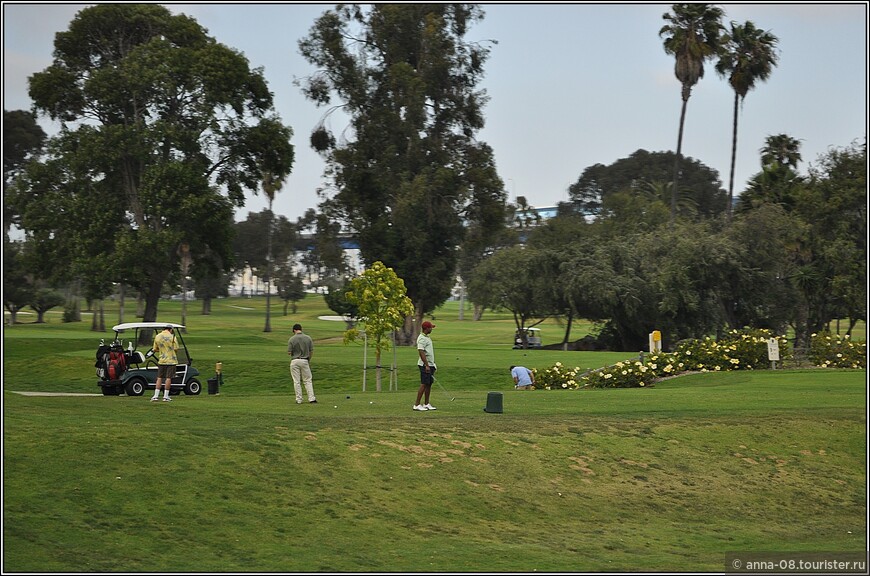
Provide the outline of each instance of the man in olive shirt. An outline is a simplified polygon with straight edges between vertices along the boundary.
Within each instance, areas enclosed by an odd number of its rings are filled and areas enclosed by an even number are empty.
[[[293,335],[288,342],[288,353],[291,357],[290,370],[294,385],[297,405],[302,403],[302,390],[301,383],[304,383],[309,404],[317,403],[313,388],[313,380],[310,365],[310,361],[314,347],[312,338],[303,332],[299,323],[293,325]]]

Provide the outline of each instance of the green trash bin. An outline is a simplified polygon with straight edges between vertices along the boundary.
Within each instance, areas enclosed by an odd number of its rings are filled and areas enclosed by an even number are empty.
[[[503,394],[500,392],[489,392],[487,396],[487,401],[486,406],[483,410],[488,413],[503,413]]]

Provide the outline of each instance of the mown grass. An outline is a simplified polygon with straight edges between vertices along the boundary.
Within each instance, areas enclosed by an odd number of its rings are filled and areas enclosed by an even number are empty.
[[[13,326],[4,332],[4,572],[517,572],[726,571],[725,554],[732,551],[853,552],[866,550],[866,373],[846,370],[796,370],[696,374],[664,381],[649,389],[518,392],[511,390],[507,365],[517,358],[532,367],[551,362],[595,366],[626,354],[510,350],[511,330],[492,317],[469,328],[446,311],[437,313],[435,338],[440,378],[449,391],[433,388],[434,413],[413,413],[413,350],[399,349],[399,392],[375,392],[371,374],[366,392],[361,392],[362,350],[336,342],[341,324],[315,319],[330,312],[306,301],[293,318],[273,317],[274,333],[262,334],[263,316],[233,308],[205,317],[189,315],[188,343],[201,370],[220,358],[228,379],[219,396],[180,396],[173,404],[150,404],[146,398],[87,396],[25,396],[10,391],[98,392],[92,366],[95,335],[80,325]],[[299,319],[318,342],[314,367],[319,404],[295,406],[286,369],[286,327]],[[504,414],[487,414],[482,410],[491,389],[504,392]],[[480,344],[490,322],[490,345]]]
[[[312,366],[317,391],[356,391],[362,389],[364,361],[366,366],[366,390],[376,389],[377,365],[374,350],[364,351],[362,344],[342,344],[345,323],[319,318],[335,314],[325,306],[322,296],[310,295],[299,305],[298,314],[282,316],[280,306],[272,306],[271,333],[263,332],[265,321],[265,299],[228,298],[215,301],[212,315],[198,315],[198,304],[188,303],[185,338],[195,365],[207,377],[213,375],[216,361],[223,364],[225,390],[238,394],[285,393],[290,382],[286,351],[291,325],[301,321],[306,332],[314,338],[316,348]],[[566,352],[549,350],[512,350],[514,321],[510,315],[487,312],[484,321],[474,322],[469,309],[460,322],[458,303],[450,302],[433,316],[437,325],[434,335],[440,383],[447,388],[503,389],[511,384],[508,368],[512,363],[544,368],[560,361],[591,368],[615,362],[629,356],[621,352]],[[20,324],[4,330],[4,368],[19,390],[49,390],[61,392],[98,392],[93,362],[99,339],[114,337],[110,327],[118,322],[115,304],[109,302],[106,313],[107,332],[90,332],[90,317],[86,315],[81,323],[60,323],[59,311],[44,325]],[[413,347],[398,347],[382,353],[382,388],[389,391],[389,368],[395,361],[399,390],[415,390],[420,383],[416,365],[417,355]],[[181,304],[176,301],[163,301],[160,306],[159,320],[178,322],[181,318]],[[589,322],[579,322],[572,331],[572,338],[580,338],[593,328]],[[562,339],[562,329],[555,324],[543,331],[553,343]],[[128,302],[125,322],[135,321]],[[41,354],[38,366],[33,364],[32,357]]]

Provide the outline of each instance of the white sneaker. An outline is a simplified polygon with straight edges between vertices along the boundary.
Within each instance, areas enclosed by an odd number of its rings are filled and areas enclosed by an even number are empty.
[[[437,408],[431,405],[431,404],[427,404],[423,406],[428,410],[436,410]]]
[[[418,411],[426,411],[430,409],[425,406],[426,405],[415,405],[413,408],[413,410]]]
[[[167,402],[171,402],[172,400],[172,398],[168,397],[164,397],[162,400],[162,401]]]
[[[160,400],[161,399],[157,396],[153,396],[150,400],[152,402],[156,402]]]

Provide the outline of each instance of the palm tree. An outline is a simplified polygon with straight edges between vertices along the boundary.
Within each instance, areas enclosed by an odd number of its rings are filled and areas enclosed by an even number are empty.
[[[667,205],[675,195],[671,190],[673,182],[653,181],[642,179],[637,184],[634,189],[649,200],[654,201],[658,201],[665,205]],[[690,190],[682,189],[676,192],[676,201],[677,211],[682,215],[694,217],[698,215],[698,202],[693,196]]]
[[[743,211],[755,208],[764,203],[774,203],[782,206],[790,212],[796,201],[795,196],[804,180],[797,173],[797,164],[801,161],[800,146],[800,141],[785,134],[767,136],[765,146],[760,149],[762,171],[751,178],[740,197],[738,204],[738,210]]]
[[[672,5],[673,14],[665,13],[662,18],[669,22],[660,29],[659,36],[664,38],[664,49],[666,53],[675,56],[675,75],[682,85],[682,106],[680,118],[677,149],[674,164],[673,184],[671,204],[671,225],[673,226],[676,214],[676,193],[678,185],[679,164],[687,103],[693,87],[704,75],[703,63],[717,55],[721,35],[723,10],[712,5],[687,3]]]
[[[793,170],[788,166],[775,163],[764,166],[762,171],[750,178],[745,190],[740,195],[737,207],[738,211],[743,212],[756,208],[767,203],[779,205],[787,211],[792,211],[797,201],[796,197],[804,180]]]
[[[715,68],[720,77],[727,78],[735,93],[734,101],[732,148],[731,164],[726,217],[730,221],[732,213],[734,178],[736,159],[739,103],[743,102],[748,92],[755,87],[757,81],[766,81],[777,64],[778,58],[775,47],[779,39],[772,34],[756,27],[750,20],[743,25],[732,22],[730,32],[725,34],[722,40],[720,56]]]
[[[784,134],[770,135],[766,138],[766,145],[760,149],[761,157],[761,164],[763,168],[768,166],[777,165],[789,167],[794,170],[797,170],[797,165],[802,159],[800,152],[800,140]]]

